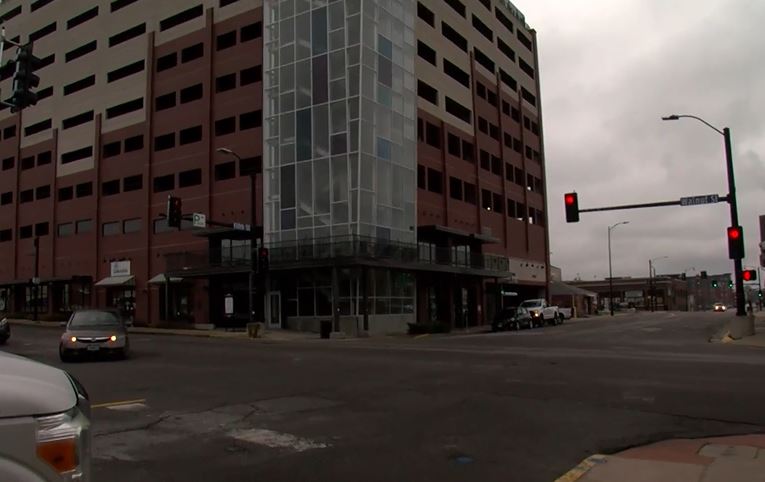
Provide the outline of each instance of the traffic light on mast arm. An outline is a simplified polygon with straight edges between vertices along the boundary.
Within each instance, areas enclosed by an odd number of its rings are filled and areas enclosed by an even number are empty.
[[[757,279],[757,271],[755,270],[744,270],[742,273],[742,277],[744,281],[756,281]]]
[[[168,196],[166,212],[167,225],[170,227],[174,227],[180,229],[182,220],[182,202],[181,198],[173,196]]]
[[[729,250],[729,259],[743,259],[745,256],[743,230],[741,226],[731,226],[727,228],[727,234]]]
[[[41,60],[33,55],[33,44],[29,43],[18,47],[16,57],[14,61],[15,65],[15,72],[13,78],[12,91],[12,96],[5,102],[11,105],[11,112],[15,113],[27,107],[36,105],[37,101],[37,94],[32,90],[37,88],[39,84],[39,77],[33,73],[41,65]]]
[[[575,222],[579,222],[578,194],[575,192],[564,194],[564,201],[566,217],[566,221],[569,223]]]

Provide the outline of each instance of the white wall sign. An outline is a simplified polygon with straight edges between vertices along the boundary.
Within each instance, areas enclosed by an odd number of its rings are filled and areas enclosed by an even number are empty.
[[[110,264],[110,276],[127,276],[131,275],[131,260],[126,260],[124,261],[112,261]]]
[[[234,300],[232,295],[231,294],[227,294],[224,299],[224,311],[226,316],[232,316],[234,313]]]

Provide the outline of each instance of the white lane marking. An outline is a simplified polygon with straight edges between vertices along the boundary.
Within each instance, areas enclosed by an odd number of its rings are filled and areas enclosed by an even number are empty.
[[[110,410],[119,411],[137,411],[145,409],[146,405],[142,403],[134,403],[130,404],[125,404],[103,407]]]
[[[238,440],[265,446],[272,448],[288,448],[298,452],[314,449],[326,448],[330,446],[324,443],[318,442],[308,439],[302,438],[286,433],[282,433],[265,429],[242,429],[231,431],[228,435]]]

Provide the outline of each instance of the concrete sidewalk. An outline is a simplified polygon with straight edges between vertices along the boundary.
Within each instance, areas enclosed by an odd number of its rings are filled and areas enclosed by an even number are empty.
[[[614,455],[594,455],[585,460],[578,466],[559,478],[556,482],[754,482],[765,482],[765,434],[748,435],[694,439],[679,439],[669,440],[627,450]]]

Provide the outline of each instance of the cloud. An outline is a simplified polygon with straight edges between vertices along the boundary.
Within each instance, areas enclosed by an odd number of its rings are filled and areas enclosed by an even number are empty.
[[[538,36],[544,120],[552,262],[563,269],[565,279],[579,274],[586,280],[607,275],[607,226],[626,219],[631,223],[613,231],[614,275],[646,276],[649,257],[670,256],[658,263],[658,272],[677,272],[690,267],[715,273],[732,271],[732,263],[727,258],[725,228],[730,222],[728,205],[659,208],[584,214],[579,224],[565,224],[561,193],[577,189],[582,208],[668,200],[695,194],[728,194],[722,135],[691,119],[663,123],[659,117],[672,113],[699,115],[717,127],[731,127],[740,217],[747,241],[747,265],[758,265],[759,215],[765,214],[765,98],[761,22],[765,17],[765,2],[740,0],[634,0],[561,2],[554,0],[529,0],[518,4]]]

